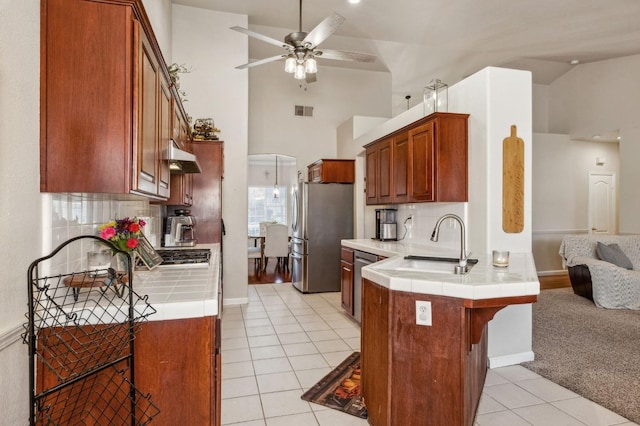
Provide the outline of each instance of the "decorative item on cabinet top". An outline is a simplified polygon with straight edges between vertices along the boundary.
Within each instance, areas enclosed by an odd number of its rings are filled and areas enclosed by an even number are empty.
[[[440,80],[436,79],[430,82],[424,89],[423,94],[423,106],[424,110],[423,117],[435,112],[448,112],[448,85]]]
[[[175,88],[182,102],[187,102],[186,92],[180,89],[180,78],[179,73],[190,73],[192,70],[183,64],[172,63],[172,64],[168,66],[168,70],[171,82]]]
[[[218,140],[216,133],[220,132],[221,130],[215,127],[213,118],[201,118],[201,119],[195,119],[193,136],[194,140]]]

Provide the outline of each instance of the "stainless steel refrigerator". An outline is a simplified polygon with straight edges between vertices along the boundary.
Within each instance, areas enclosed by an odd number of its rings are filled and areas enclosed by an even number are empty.
[[[292,207],[292,242],[291,246],[292,266],[292,285],[303,293],[332,292],[341,290],[340,268],[341,252],[341,239],[353,239],[354,186],[350,184],[301,182],[293,188]]]

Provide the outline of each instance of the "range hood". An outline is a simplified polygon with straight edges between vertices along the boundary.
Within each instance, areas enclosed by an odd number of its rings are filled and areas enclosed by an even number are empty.
[[[175,141],[172,139],[168,149],[164,151],[163,158],[164,159],[169,161],[171,173],[177,174],[192,173],[200,173],[201,169],[198,163],[195,155],[186,151],[179,149]]]

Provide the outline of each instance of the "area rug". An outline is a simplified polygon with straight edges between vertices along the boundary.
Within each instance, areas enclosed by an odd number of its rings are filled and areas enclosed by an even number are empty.
[[[521,365],[636,423],[640,423],[640,348],[640,311],[600,309],[590,301],[573,293],[571,288],[542,291],[533,307],[533,348],[535,360]]]
[[[361,372],[360,367],[360,352],[355,352],[301,396],[304,400],[335,409],[339,410],[363,419],[367,419],[367,411],[362,399],[360,385]]]

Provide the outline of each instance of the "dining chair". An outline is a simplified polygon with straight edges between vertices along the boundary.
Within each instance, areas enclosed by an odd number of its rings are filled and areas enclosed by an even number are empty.
[[[271,225],[277,223],[273,221],[262,221],[264,222],[259,222],[259,230],[260,234],[258,234],[262,237],[265,237],[266,235],[266,228]]]
[[[281,224],[272,224],[266,227],[266,232],[264,252],[264,269],[266,270],[269,257],[277,257],[277,265],[282,264],[287,271],[289,268],[289,257],[288,234],[288,229],[287,225]]]
[[[259,243],[257,243],[255,238],[249,238],[250,245],[248,247],[248,259],[254,259],[254,263],[256,268],[261,268],[262,264],[262,248]]]

